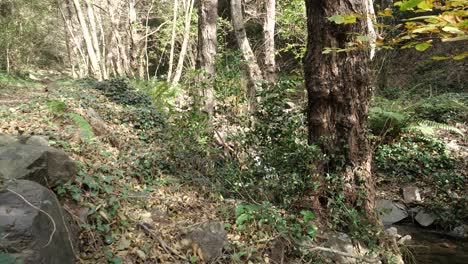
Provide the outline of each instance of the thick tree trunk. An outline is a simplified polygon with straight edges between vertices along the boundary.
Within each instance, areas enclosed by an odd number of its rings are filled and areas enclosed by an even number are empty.
[[[99,80],[102,80],[102,74],[100,68],[99,62],[94,48],[93,43],[89,29],[82,10],[81,5],[79,0],[73,0],[73,1],[78,18],[79,22],[81,26],[83,37],[85,41],[87,49],[88,55],[88,57],[91,63],[91,72],[93,76]]]
[[[318,144],[328,160],[318,165],[319,172],[341,175],[345,185],[345,194],[349,205],[357,207],[371,218],[373,214],[374,196],[373,182],[371,176],[371,152],[366,135],[365,128],[371,94],[369,67],[369,51],[362,49],[348,52],[332,53],[327,55],[321,54],[324,48],[329,47],[346,48],[346,44],[353,41],[354,34],[347,34],[351,32],[366,35],[368,31],[368,25],[365,17],[353,24],[337,25],[326,18],[339,14],[366,14],[365,2],[360,0],[306,0],[308,37],[307,50],[304,60],[305,81],[308,94],[308,111],[309,143]],[[358,206],[360,200],[362,205]]]
[[[98,35],[97,30],[95,14],[94,8],[90,0],[86,0],[85,2],[87,11],[91,38],[95,53],[96,53],[96,59],[100,69],[102,76],[102,78],[107,79],[105,72],[106,69],[102,59],[101,54]]]
[[[213,86],[214,76],[216,72],[215,68],[217,51],[217,30],[218,8],[218,0],[199,0],[198,19],[198,40],[196,68],[201,71],[199,78],[199,82],[204,82],[206,85],[202,92],[204,110],[211,116],[213,112],[215,102],[214,97],[214,90]]]
[[[275,42],[274,38],[275,34],[276,12],[276,0],[266,0],[266,13],[264,25],[264,45],[265,49],[264,54],[265,52],[265,78],[269,85],[274,84],[277,79],[277,74],[275,56]]]
[[[241,0],[231,0],[231,11],[232,21],[238,45],[242,53],[243,57],[245,61],[246,71],[248,79],[248,84],[247,97],[249,101],[249,109],[251,112],[255,111],[257,102],[256,95],[256,91],[260,89],[258,82],[262,79],[262,73],[258,64],[255,56],[252,50],[248,39],[246,33],[244,22],[244,18],[242,12]]]

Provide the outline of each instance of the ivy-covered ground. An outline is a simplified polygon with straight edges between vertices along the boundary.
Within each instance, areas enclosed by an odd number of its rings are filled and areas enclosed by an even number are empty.
[[[76,227],[76,253],[80,263],[166,263],[199,262],[201,258],[197,249],[186,245],[182,235],[194,224],[210,220],[221,220],[224,224],[230,241],[218,263],[271,263],[284,257],[284,263],[322,263],[316,252],[294,246],[296,241],[284,241],[281,236],[313,243],[321,240],[321,232],[333,227],[350,232],[353,238],[364,239],[369,246],[376,237],[357,221],[354,229],[341,226],[339,216],[336,223],[326,223],[317,219],[307,207],[295,205],[293,199],[298,189],[306,190],[310,179],[302,178],[308,163],[290,163],[304,158],[303,153],[314,153],[303,141],[304,132],[296,129],[301,126],[300,108],[291,107],[287,114],[294,113],[285,119],[283,106],[276,103],[284,98],[273,96],[265,111],[259,111],[259,126],[253,136],[245,138],[243,143],[221,141],[214,151],[208,142],[214,140],[196,133],[204,129],[203,124],[188,112],[176,121],[174,112],[162,110],[155,100],[130,86],[128,81],[116,80],[99,83],[91,80],[72,81],[55,77],[39,76],[37,82],[27,77],[17,78],[0,76],[0,133],[46,135],[52,146],[64,150],[80,165],[76,180],[54,189]],[[425,207],[437,214],[436,226],[448,230],[467,222],[466,169],[466,96],[462,94],[452,94],[449,99],[439,98],[419,102],[415,111],[409,112],[393,107],[396,102],[378,96],[370,115],[371,138],[375,146],[374,163],[379,198],[401,200],[401,186],[414,185],[421,188]],[[272,171],[253,160],[249,163],[232,165],[225,161],[233,147],[241,147],[247,145],[258,144],[257,152],[262,154],[264,164],[271,164],[281,176],[289,181],[261,181]],[[105,123],[105,131],[95,131],[85,117],[90,109],[96,110]],[[271,126],[279,144],[276,149],[270,148]],[[154,226],[153,235],[140,226],[143,222]],[[434,117],[450,116],[450,124],[443,124]],[[460,107],[454,107],[446,102],[460,102]],[[347,214],[353,220],[350,210],[336,214]],[[283,203],[289,206],[274,206]],[[278,159],[282,155],[288,159]]]
[[[31,134],[48,136],[51,146],[64,150],[80,165],[76,180],[54,189],[65,209],[72,217],[72,221],[82,229],[76,232],[76,253],[80,263],[182,263],[185,259],[196,264],[201,259],[195,249],[185,246],[182,237],[189,226],[208,220],[219,220],[223,222],[228,233],[229,243],[219,263],[247,262],[256,263],[268,263],[271,250],[282,229],[290,228],[286,220],[289,216],[284,212],[269,206],[244,206],[235,200],[226,200],[209,185],[203,185],[174,177],[165,173],[167,167],[171,166],[162,148],[163,133],[168,125],[168,116],[156,110],[147,96],[128,88],[123,81],[109,82],[98,84],[93,81],[72,82],[58,79],[52,82],[43,83],[26,78],[15,78],[1,81],[0,92],[0,133],[11,134]],[[107,127],[106,133],[97,135],[85,118],[86,111],[91,108],[100,114]],[[310,214],[304,213],[294,223],[295,233],[315,232]],[[151,222],[159,240],[138,226],[143,222]],[[161,244],[167,244],[171,250]]]

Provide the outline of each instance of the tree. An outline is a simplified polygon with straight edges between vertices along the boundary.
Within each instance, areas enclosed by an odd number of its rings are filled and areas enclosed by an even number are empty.
[[[356,23],[342,24],[333,23],[329,18],[338,14],[367,14],[365,1],[355,0],[306,0],[307,24],[308,37],[307,46],[307,51],[304,57],[304,68],[305,82],[308,94],[308,101],[307,114],[309,143],[319,145],[325,157],[325,161],[320,161],[317,165],[318,172],[339,175],[344,183],[344,192],[348,204],[366,213],[371,219],[373,215],[374,193],[371,172],[371,153],[365,127],[371,94],[369,65],[370,59],[369,49],[358,49],[347,52],[333,52],[324,56],[323,50],[328,47],[346,48],[347,43],[352,42],[355,36],[349,32],[367,36],[370,30],[366,17],[358,18]],[[361,193],[365,196],[363,201],[359,201]],[[338,190],[339,186],[329,186]]]
[[[264,26],[265,65],[265,78],[268,83],[271,84],[275,83],[277,78],[276,66],[275,55],[275,35],[276,13],[276,0],[266,0],[266,12]]]
[[[217,30],[218,8],[218,0],[200,0],[198,10],[198,36],[197,57],[196,68],[201,72],[199,78],[199,82],[205,82],[206,84],[201,94],[203,98],[204,110],[210,115],[212,114],[215,102],[214,97],[213,80],[216,70],[215,68],[217,51]]]

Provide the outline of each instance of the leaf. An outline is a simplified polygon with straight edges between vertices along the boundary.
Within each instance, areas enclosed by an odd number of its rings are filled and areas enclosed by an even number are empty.
[[[462,41],[468,40],[468,35],[463,35],[465,36],[461,36],[452,38],[444,38],[443,37],[442,42],[447,42]]]
[[[457,55],[452,58],[455,60],[461,60],[468,56],[468,52],[464,52],[464,53]]]
[[[437,61],[449,59],[449,57],[441,56],[434,56],[433,55],[432,60],[436,60]]]
[[[237,217],[236,221],[236,225],[241,226],[239,225],[243,225],[243,223],[251,219],[251,216],[248,214],[242,214],[238,217]]]
[[[345,22],[345,18],[341,15],[333,15],[333,16],[326,18],[330,21],[335,23],[336,24],[343,24]]]
[[[420,43],[415,46],[415,49],[422,52],[423,51],[427,50],[428,48],[432,46],[431,43],[426,42],[424,43]]]
[[[433,8],[433,4],[432,1],[424,0],[426,1],[423,1],[416,6],[420,9],[427,10],[431,10]]]
[[[393,15],[393,11],[389,8],[384,9],[386,10],[380,11],[379,10],[378,15],[385,17],[392,17]]]
[[[457,28],[452,26],[446,26],[442,28],[443,31],[455,34],[462,35],[464,34],[464,32]]]
[[[400,6],[400,11],[405,11],[407,10],[415,7],[423,1],[424,0],[408,0],[410,1],[403,2]]]

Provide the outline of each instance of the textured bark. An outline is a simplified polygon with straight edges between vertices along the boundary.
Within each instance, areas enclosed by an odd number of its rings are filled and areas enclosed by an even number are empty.
[[[104,61],[101,56],[101,52],[100,48],[98,35],[97,30],[97,26],[95,12],[93,5],[90,0],[85,0],[86,4],[89,24],[90,33],[92,42],[96,55],[96,59],[100,69],[103,78],[107,80],[106,68],[104,62]]]
[[[231,11],[232,21],[238,45],[242,53],[245,63],[246,71],[248,79],[248,86],[247,97],[249,101],[249,109],[251,112],[255,111],[257,102],[256,97],[256,90],[260,89],[258,83],[262,78],[262,73],[258,64],[247,37],[244,22],[244,18],[242,12],[241,0],[231,0]]]
[[[371,94],[369,70],[369,50],[362,49],[348,52],[334,53],[326,55],[322,54],[323,49],[327,47],[346,48],[346,44],[352,41],[354,35],[348,32],[356,32],[364,35],[368,33],[368,24],[365,18],[359,19],[357,23],[345,25],[337,25],[326,18],[338,14],[346,14],[355,13],[366,14],[366,7],[364,2],[360,0],[306,0],[308,37],[307,50],[304,60],[305,81],[308,94],[308,111],[309,143],[318,144],[329,160],[318,165],[319,172],[336,173],[343,176],[345,183],[345,193],[349,204],[356,205],[358,194],[364,192],[365,196],[363,206],[358,208],[366,212],[369,217],[373,215],[374,192],[371,174],[371,152],[365,131],[365,127]]]
[[[81,7],[80,1],[78,0],[73,0],[73,1],[78,18],[82,31],[83,37],[85,41],[87,49],[88,55],[88,57],[91,63],[91,74],[96,78],[99,80],[102,80],[102,75],[98,59],[96,52],[94,48],[92,39],[87,23]]]
[[[214,98],[213,79],[216,72],[215,68],[217,51],[217,30],[218,8],[218,0],[199,0],[198,19],[198,39],[196,68],[201,71],[198,81],[206,83],[206,87],[203,89],[202,93],[204,109],[210,116],[212,115],[215,102]]]
[[[172,81],[172,85],[176,85],[180,80],[182,73],[185,57],[187,54],[187,49],[189,44],[190,36],[191,18],[195,0],[187,0],[185,4],[186,9],[185,12],[185,22],[183,39],[181,49],[179,55],[177,66]]]
[[[266,0],[266,13],[264,25],[264,42],[265,52],[264,50],[265,56],[265,77],[266,81],[270,84],[274,84],[277,79],[277,74],[275,56],[275,42],[274,37],[275,33],[276,13],[276,0]]]
[[[170,52],[169,59],[169,67],[167,77],[167,82],[170,82],[172,79],[173,64],[174,60],[174,55],[176,39],[177,34],[176,30],[178,14],[178,4],[179,6],[178,0],[174,0],[173,15],[172,33],[171,36]]]

